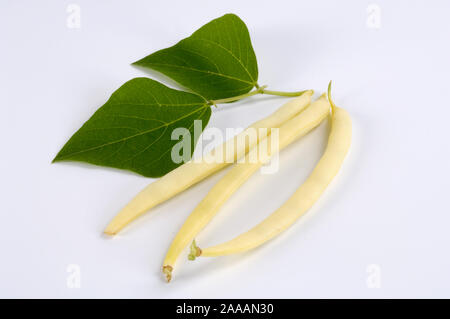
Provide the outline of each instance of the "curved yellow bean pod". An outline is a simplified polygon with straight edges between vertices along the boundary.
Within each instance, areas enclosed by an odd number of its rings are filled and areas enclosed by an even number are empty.
[[[310,102],[313,91],[307,91],[300,96],[289,101],[269,116],[254,123],[245,130],[204,156],[201,160],[190,161],[182,165],[146,187],[134,198],[113,218],[104,231],[105,234],[111,235],[115,235],[128,224],[142,214],[159,204],[169,199],[212,174],[222,169],[243,156],[254,146],[258,143],[258,140],[263,137],[258,135],[257,139],[251,140],[243,145],[236,142],[251,130],[262,128],[268,128],[270,133],[270,128],[276,128],[303,110]],[[222,162],[207,160],[216,154],[219,150],[225,155]],[[230,147],[230,145],[237,145],[237,148]]]
[[[244,252],[257,247],[276,236],[289,227],[311,207],[315,203],[338,172],[350,147],[352,131],[351,119],[348,113],[344,110],[337,107],[331,102],[333,111],[332,113],[331,128],[326,149],[318,164],[302,186],[277,210],[271,215],[246,233],[242,234],[227,242],[211,247],[204,249],[197,248],[194,242],[192,248],[196,256],[212,257],[240,253]]]
[[[261,140],[260,145],[267,141],[268,149],[267,153],[261,154],[258,146],[251,149],[242,163],[237,163],[233,167],[210,191],[189,216],[175,237],[166,255],[163,265],[163,272],[166,276],[167,281],[171,281],[173,267],[177,259],[183,250],[208,223],[216,214],[225,201],[229,199],[232,194],[277,151],[282,149],[298,138],[304,135],[319,124],[329,115],[330,109],[330,105],[325,96],[322,96],[302,112],[285,123],[279,129],[279,135],[278,148],[271,149],[269,143],[270,137],[264,138],[268,141]],[[252,158],[258,159],[258,161],[251,161]]]

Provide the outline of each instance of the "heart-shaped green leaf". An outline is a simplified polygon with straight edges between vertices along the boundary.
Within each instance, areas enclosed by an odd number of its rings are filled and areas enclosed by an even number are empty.
[[[180,140],[171,140],[171,133],[176,128],[186,128],[190,131],[192,156],[198,135],[194,133],[194,120],[202,120],[202,131],[207,124],[211,115],[211,107],[205,99],[195,94],[180,91],[169,88],[158,82],[147,78],[136,78],[127,82],[111,95],[109,100],[76,132],[55,157],[54,162],[67,160],[87,162],[92,164],[130,170],[149,177],[161,177],[183,163],[174,163],[171,157],[171,151],[173,147]]]
[[[199,29],[190,36],[171,47],[156,52],[134,63],[133,64],[153,69],[160,72],[209,100],[221,99],[240,95],[248,92],[257,85],[258,73],[257,61],[252,46],[248,30],[244,22],[237,16],[233,14],[227,14],[208,23]]]

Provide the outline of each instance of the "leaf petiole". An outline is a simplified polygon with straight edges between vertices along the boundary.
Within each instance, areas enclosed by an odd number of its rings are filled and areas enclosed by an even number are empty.
[[[294,92],[287,92],[277,91],[267,90],[263,89],[261,93],[264,94],[280,96],[291,97],[295,97],[300,96],[306,92],[311,90],[306,90]]]
[[[236,101],[252,96],[257,94],[261,94],[263,90],[266,86],[262,86],[264,87],[260,87],[253,91],[240,95],[228,98],[221,99],[209,101],[213,105],[224,103],[227,103]]]
[[[286,92],[278,91],[266,90],[267,85],[263,85],[265,86],[256,86],[256,89],[252,91],[245,94],[240,95],[233,97],[215,100],[211,100],[209,103],[216,106],[217,104],[234,102],[252,96],[259,94],[264,94],[280,96],[291,97],[295,97],[300,96],[306,92],[311,91],[309,90],[300,91],[294,92]]]

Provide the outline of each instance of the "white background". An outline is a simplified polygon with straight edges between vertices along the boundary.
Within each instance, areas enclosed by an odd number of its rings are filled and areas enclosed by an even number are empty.
[[[75,1],[81,7],[81,29],[67,28],[67,1],[8,1],[0,3],[0,49],[1,165],[0,297],[55,297],[68,298],[91,297],[224,298],[379,297],[450,297],[449,120],[450,29],[448,1],[375,1],[381,10],[379,29],[368,26],[368,1],[107,1]],[[305,217],[276,239],[248,254],[185,262],[185,254],[177,266],[173,283],[167,285],[160,274],[162,260],[171,240],[189,213],[224,172],[218,174],[153,210],[113,239],[104,238],[101,233],[106,224],[130,198],[152,181],[128,172],[75,163],[49,164],[56,153],[85,120],[122,84],[133,77],[150,75],[129,64],[154,51],[172,45],[212,19],[229,12],[237,13],[249,27],[260,70],[259,82],[275,90],[325,89],[330,78],[334,81],[334,96],[337,104],[351,112],[354,123],[354,140],[343,169],[321,199]],[[282,152],[280,172],[274,175],[255,174],[225,205],[218,216],[198,238],[199,245],[218,243],[247,229],[277,208],[303,181],[319,159],[326,140],[327,126],[323,125]],[[222,105],[213,114],[210,127],[243,127],[270,113],[284,102],[284,98],[259,96],[234,105]],[[67,288],[70,264],[80,265],[81,288]],[[368,283],[374,276],[380,279],[381,287],[372,289]]]

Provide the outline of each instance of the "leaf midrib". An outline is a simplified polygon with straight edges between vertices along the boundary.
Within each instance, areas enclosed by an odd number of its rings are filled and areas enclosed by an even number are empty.
[[[240,64],[243,69],[248,75],[250,78],[252,82],[248,82],[250,83],[254,85],[255,85],[257,81],[255,81],[255,80],[248,69],[247,68],[242,62],[242,60],[235,56],[234,53],[225,47],[221,45],[221,44],[208,39],[202,38],[192,38],[189,40],[198,40],[208,42],[214,44],[224,50],[228,53]]]
[[[252,86],[252,87],[256,84],[242,79],[241,79],[231,76],[211,71],[202,70],[190,67],[183,66],[170,64],[165,63],[147,62],[149,65],[162,66],[166,66],[176,68],[181,68],[185,69],[202,73],[211,74],[230,79],[248,84]]]
[[[172,149],[170,148],[169,148],[161,154],[158,158],[150,162],[145,165],[146,168],[152,164],[158,161],[159,160]],[[202,113],[199,117],[202,117],[204,114],[206,110],[206,108],[205,108]],[[188,130],[190,130],[194,124],[194,122],[189,126]],[[125,164],[128,160],[124,162]]]
[[[100,148],[126,141],[132,138],[150,133],[156,130],[164,127],[168,127],[170,125],[174,123],[190,116],[208,107],[210,107],[210,105],[206,103],[204,103],[201,107],[192,112],[189,113],[170,122],[166,122],[166,123],[160,126],[141,132],[137,134],[106,143],[98,146],[92,147],[88,149],[83,150],[76,152],[70,153],[64,156],[60,156],[57,160],[62,160],[65,158],[69,157],[94,150]],[[163,122],[165,121],[160,121]]]

